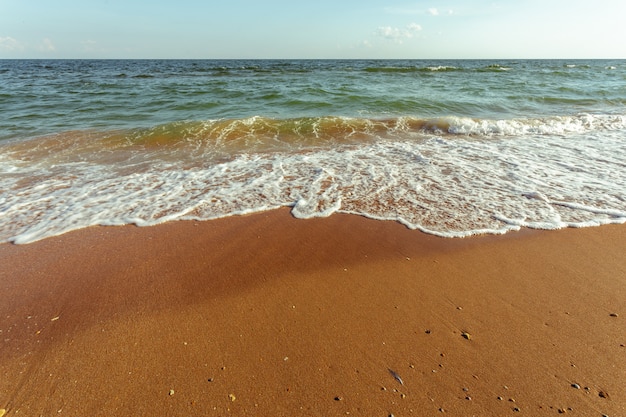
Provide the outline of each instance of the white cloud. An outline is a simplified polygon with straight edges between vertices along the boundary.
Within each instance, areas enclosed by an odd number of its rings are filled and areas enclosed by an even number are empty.
[[[437,8],[432,8],[428,9],[429,14],[433,16],[438,16],[439,14],[439,12]]]
[[[399,28],[388,26],[382,26],[377,29],[376,34],[377,35],[397,43],[402,43],[404,39],[409,39],[414,37],[416,33],[422,30],[421,26],[415,23],[411,23],[404,28]]]
[[[39,50],[45,52],[51,52],[56,51],[56,48],[52,41],[48,38],[45,38],[40,45]]]
[[[10,52],[11,51],[19,50],[23,50],[24,48],[22,44],[14,38],[8,36],[6,37],[0,37],[0,51]]]
[[[412,23],[407,26],[407,29],[412,32],[418,32],[422,30],[422,26],[415,23]],[[411,35],[410,37],[412,37]]]

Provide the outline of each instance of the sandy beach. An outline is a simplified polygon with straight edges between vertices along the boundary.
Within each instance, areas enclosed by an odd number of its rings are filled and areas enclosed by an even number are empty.
[[[202,222],[175,222],[153,227],[93,227],[26,245],[0,244],[0,407],[7,416],[225,416],[437,416],[576,415],[574,416],[626,416],[626,225],[552,231],[525,230],[501,236],[445,239],[410,230],[399,224],[340,214],[323,219],[297,220],[283,209],[260,214]]]

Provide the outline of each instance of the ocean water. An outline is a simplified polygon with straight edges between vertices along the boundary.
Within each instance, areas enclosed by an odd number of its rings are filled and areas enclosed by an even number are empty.
[[[93,225],[151,225],[181,219],[211,219],[286,207],[298,218],[331,216],[335,212],[352,213],[376,219],[402,222],[407,227],[446,237],[460,237],[486,233],[498,234],[524,227],[543,229],[595,226],[626,222],[626,61],[427,61],[413,60],[371,61],[256,61],[169,61],[0,60],[0,242],[26,243]]]

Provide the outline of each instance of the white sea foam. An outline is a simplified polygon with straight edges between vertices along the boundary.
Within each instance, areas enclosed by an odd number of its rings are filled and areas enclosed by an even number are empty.
[[[558,135],[603,130],[621,130],[626,128],[626,115],[603,115],[581,114],[573,116],[556,116],[540,118],[510,119],[501,120],[479,119],[456,117],[443,118],[449,125],[448,132],[456,134],[485,136],[504,135],[512,136],[541,135]]]
[[[447,71],[456,70],[457,68],[458,67],[450,66],[440,65],[438,66],[431,66],[427,67],[428,70],[436,72],[437,71]]]
[[[133,224],[145,226],[181,219],[210,219],[289,206],[296,217],[305,218],[329,216],[336,212],[353,213],[377,219],[398,221],[411,228],[446,237],[460,237],[483,233],[503,233],[523,227],[552,229],[626,222],[626,178],[624,116],[582,116],[537,121],[480,121],[452,117],[445,121],[453,135],[417,132],[406,129],[373,141],[300,149],[296,152],[278,151],[235,154],[219,162],[203,162],[201,154],[193,163],[183,159],[155,159],[134,169],[126,169],[118,163],[64,162],[54,158],[25,164],[5,152],[0,163],[0,224],[0,240],[26,243],[86,226]]]

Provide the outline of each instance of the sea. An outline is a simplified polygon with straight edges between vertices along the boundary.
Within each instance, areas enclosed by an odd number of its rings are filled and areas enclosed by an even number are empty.
[[[148,226],[179,220],[207,220],[289,207],[293,216],[303,219],[349,213],[383,221],[397,221],[409,228],[452,239],[479,234],[501,234],[523,228],[546,229],[596,226],[626,222],[626,60],[79,60],[0,60],[0,241],[24,244],[94,225],[127,225]]]

